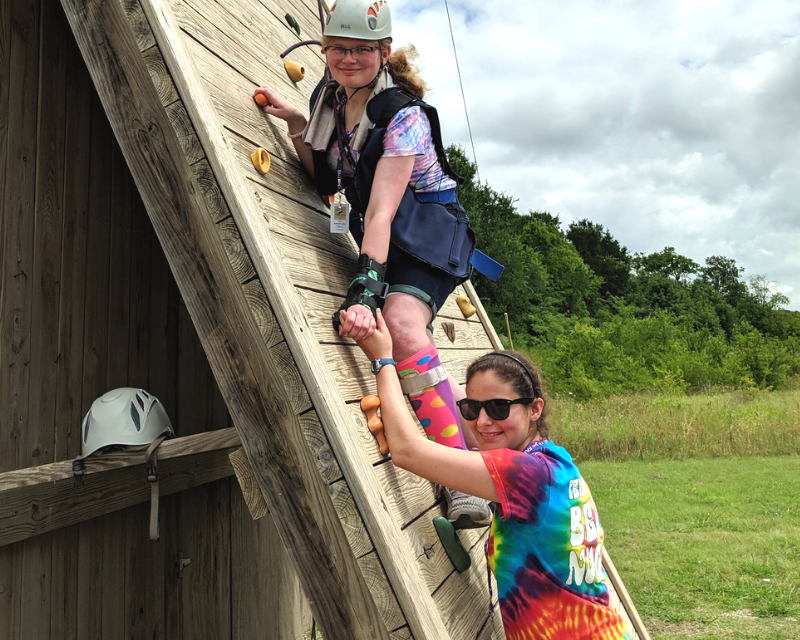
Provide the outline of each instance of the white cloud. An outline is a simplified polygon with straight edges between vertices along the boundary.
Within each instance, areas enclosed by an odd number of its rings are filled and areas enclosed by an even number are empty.
[[[585,217],[602,224],[633,252],[653,252],[669,246],[701,263],[712,254],[735,259],[749,275],[762,274],[791,299],[790,308],[800,308],[800,208],[796,192],[800,174],[800,4],[794,0],[714,0],[706,2],[541,0],[537,3],[460,1],[448,0],[481,176],[493,187],[517,198],[520,211],[547,210],[568,222]],[[444,3],[410,0],[392,4],[396,45],[413,41],[422,56],[424,77],[434,88],[428,99],[439,108],[446,141],[459,143],[472,153]]]

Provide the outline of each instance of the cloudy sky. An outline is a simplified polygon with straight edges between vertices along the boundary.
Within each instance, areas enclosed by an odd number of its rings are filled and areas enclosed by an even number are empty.
[[[448,0],[481,179],[518,200],[519,211],[542,210],[559,215],[565,224],[584,218],[603,225],[632,252],[654,253],[669,245],[701,264],[712,254],[732,258],[745,268],[744,278],[762,274],[791,300],[788,308],[800,310],[800,0],[576,1]],[[460,143],[471,153],[444,0],[393,0],[395,45],[413,42],[420,52],[424,76],[433,89],[427,99],[440,109],[446,143]]]

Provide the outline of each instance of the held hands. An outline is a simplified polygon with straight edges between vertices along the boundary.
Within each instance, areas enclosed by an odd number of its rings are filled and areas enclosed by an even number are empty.
[[[353,304],[349,308],[340,310],[339,315],[339,320],[341,324],[339,328],[339,335],[343,337],[349,337],[357,342],[370,337],[376,329],[376,319],[374,318],[370,309],[360,304]]]
[[[380,308],[377,311],[376,325],[373,331],[363,337],[355,340],[369,360],[386,357],[391,357],[393,347],[392,340],[384,320]],[[371,313],[368,312],[371,318]]]

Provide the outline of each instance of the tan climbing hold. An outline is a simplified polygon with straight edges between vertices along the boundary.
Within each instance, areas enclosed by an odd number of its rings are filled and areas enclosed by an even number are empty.
[[[469,318],[477,312],[477,310],[470,300],[466,295],[462,294],[457,296],[456,301],[461,311],[465,318]]]
[[[292,61],[286,61],[284,65],[288,75],[292,81],[296,83],[300,82],[304,78],[305,74],[305,67],[299,63]]]
[[[258,147],[251,155],[251,159],[254,166],[262,175],[266,174],[270,170],[271,162],[268,152],[263,147]]]

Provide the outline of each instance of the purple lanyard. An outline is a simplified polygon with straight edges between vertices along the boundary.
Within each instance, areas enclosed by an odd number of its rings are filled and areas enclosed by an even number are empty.
[[[337,138],[337,142],[339,150],[339,157],[337,163],[337,192],[343,191],[343,168],[344,158],[347,157],[348,162],[354,172],[356,163],[354,159],[350,145],[350,140],[356,131],[349,133],[346,128],[344,121],[344,108],[347,102],[346,94],[342,99],[338,101],[334,108],[335,116]]]

